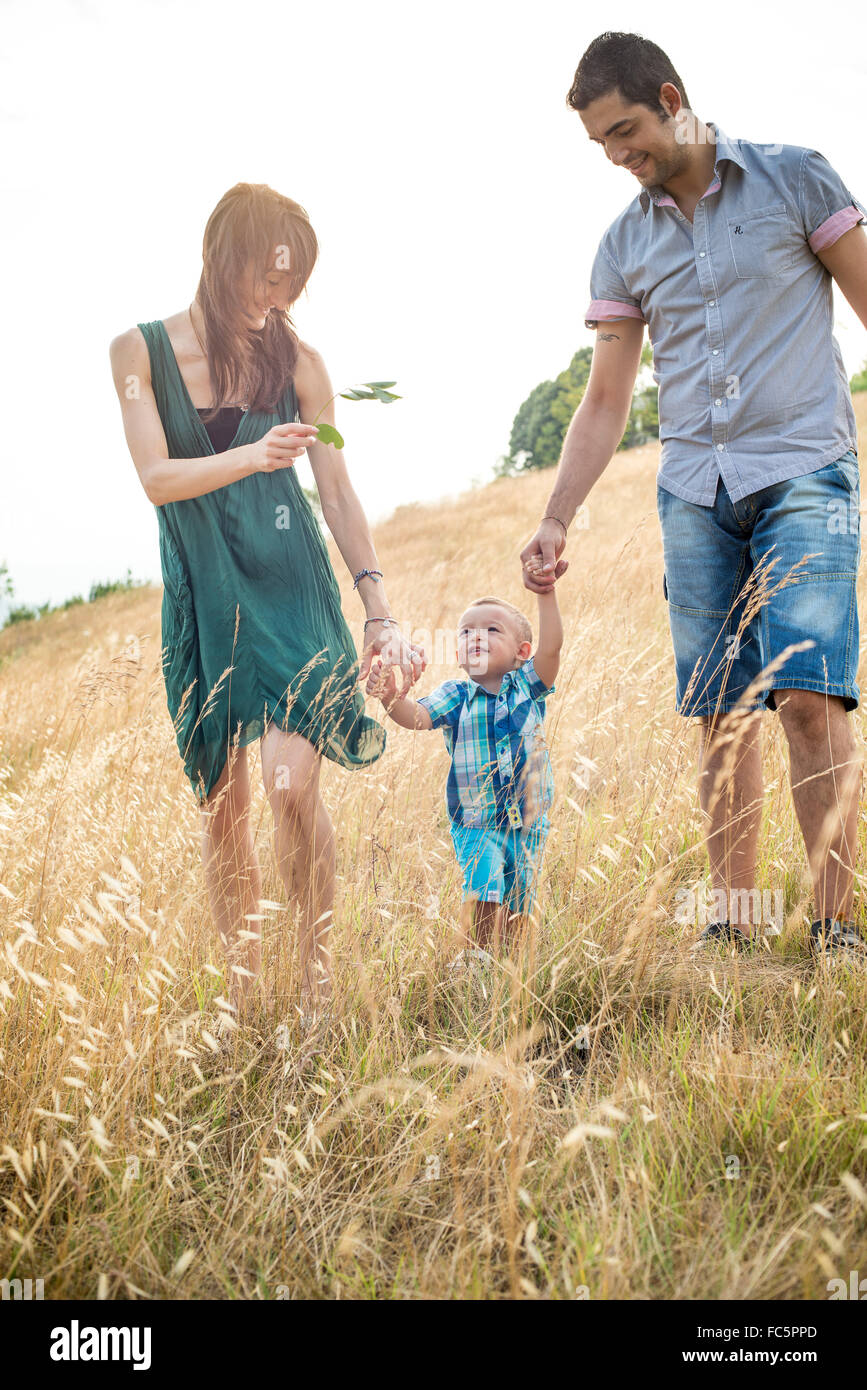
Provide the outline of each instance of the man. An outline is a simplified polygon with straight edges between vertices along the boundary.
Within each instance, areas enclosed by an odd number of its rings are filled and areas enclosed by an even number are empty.
[[[542,592],[561,577],[567,526],[615,452],[626,426],[646,322],[653,346],[662,446],[657,492],[664,547],[664,587],[676,660],[678,712],[701,720],[700,790],[715,899],[724,894],[728,918],[709,924],[699,942],[744,948],[761,935],[755,872],[762,794],[759,709],[777,709],[787,738],[794,804],[807,849],[817,910],[809,938],[815,953],[862,960],[867,946],[851,922],[860,766],[847,712],[857,706],[858,624],[855,587],[859,558],[859,481],[855,419],[842,359],[832,332],[832,277],[867,328],[867,215],[823,156],[814,150],[733,141],[692,113],[683,83],[662,49],[637,35],[610,33],[595,39],[581,60],[568,99],[591,139],[638,180],[641,191],[604,234],[593,265],[587,325],[598,331],[586,395],[569,426],[545,517],[522,555],[525,587]],[[750,902],[749,920],[738,922],[732,903]]]

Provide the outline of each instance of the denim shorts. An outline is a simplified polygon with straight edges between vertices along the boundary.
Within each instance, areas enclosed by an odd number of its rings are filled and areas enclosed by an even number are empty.
[[[465,826],[450,822],[450,830],[458,862],[464,874],[463,886],[464,896],[487,902],[505,903],[511,912],[530,912],[535,896],[535,882],[550,823],[548,816],[539,816],[527,830],[486,826]]]
[[[720,479],[713,507],[696,506],[656,487],[664,550],[663,592],[667,600],[676,667],[676,710],[687,717],[729,712],[760,673],[792,644],[809,643],[809,648],[789,654],[779,668],[763,676],[756,694],[743,702],[746,708],[775,707],[773,690],[804,689],[841,697],[848,711],[857,707],[860,695],[857,679],[859,640],[856,581],[860,557],[860,484],[857,455],[852,451],[817,470],[758,490],[734,504]]]

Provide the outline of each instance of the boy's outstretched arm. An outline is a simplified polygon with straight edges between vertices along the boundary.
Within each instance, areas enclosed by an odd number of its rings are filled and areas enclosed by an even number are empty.
[[[533,662],[537,673],[546,686],[553,686],[559,669],[561,648],[563,643],[563,627],[555,590],[553,586],[548,592],[537,592],[539,619],[539,637],[537,649],[533,656]]]
[[[390,667],[384,668],[381,660],[375,659],[372,663],[366,686],[366,692],[380,699],[390,717],[401,727],[416,730],[429,730],[433,728],[433,723],[429,712],[413,700],[406,698],[398,699],[394,670]]]

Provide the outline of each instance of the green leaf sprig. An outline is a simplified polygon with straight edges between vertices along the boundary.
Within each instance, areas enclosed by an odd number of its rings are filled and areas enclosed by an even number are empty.
[[[318,424],[320,417],[329,404],[339,396],[350,401],[375,400],[387,404],[402,398],[390,390],[397,382],[391,381],[366,382],[336,393],[324,404],[313,423],[318,429],[318,442],[332,444],[341,450],[344,446],[344,439],[337,429],[328,423]]]

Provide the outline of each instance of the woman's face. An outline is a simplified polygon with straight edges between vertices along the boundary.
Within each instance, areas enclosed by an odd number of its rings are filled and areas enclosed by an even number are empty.
[[[282,311],[289,307],[289,296],[292,278],[288,268],[272,268],[266,273],[264,288],[257,281],[255,262],[249,261],[246,269],[243,287],[247,306],[246,315],[251,326],[262,329],[272,308]],[[279,248],[284,258],[282,263],[278,260],[277,265],[285,266],[287,248]]]

